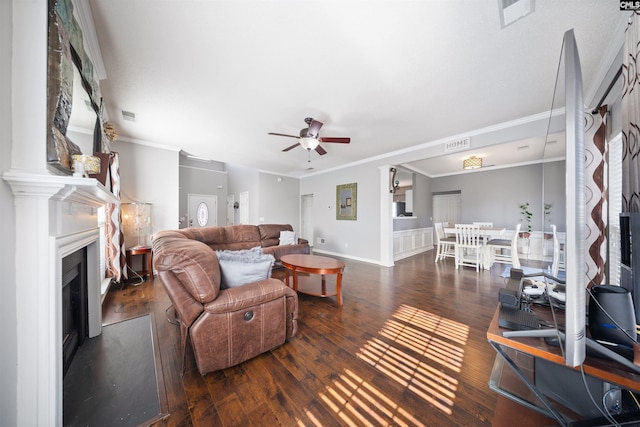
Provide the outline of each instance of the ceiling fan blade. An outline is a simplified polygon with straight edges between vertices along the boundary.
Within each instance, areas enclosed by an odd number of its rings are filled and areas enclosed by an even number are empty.
[[[298,136],[290,135],[286,134],[278,133],[269,132],[268,135],[281,136],[294,138],[298,138]]]
[[[293,145],[282,150],[284,152],[288,151],[300,145],[301,144],[297,143]]]
[[[350,143],[350,138],[348,137],[322,137],[318,139],[322,142],[329,143]]]
[[[316,152],[320,155],[328,154],[327,153],[327,151],[323,149],[319,144],[315,149]]]
[[[307,132],[308,135],[317,137],[320,129],[322,127],[323,123],[312,119]]]

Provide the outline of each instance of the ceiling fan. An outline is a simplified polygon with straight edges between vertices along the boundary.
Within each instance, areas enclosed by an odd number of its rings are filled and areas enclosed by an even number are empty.
[[[323,124],[323,123],[307,116],[304,121],[307,123],[308,127],[300,130],[300,134],[299,136],[270,132],[267,134],[271,135],[289,137],[298,139],[297,143],[282,150],[284,152],[291,150],[299,145],[306,149],[310,153],[311,150],[315,150],[319,155],[323,155],[328,152],[318,144],[321,142],[324,143],[350,143],[350,137],[319,137],[319,131]]]

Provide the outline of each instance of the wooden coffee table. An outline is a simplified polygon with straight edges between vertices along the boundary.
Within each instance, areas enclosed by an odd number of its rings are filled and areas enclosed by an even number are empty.
[[[338,305],[342,306],[342,295],[341,288],[342,274],[345,264],[341,261],[328,257],[313,255],[295,254],[281,256],[281,263],[286,269],[286,283],[289,287],[289,274],[292,273],[293,279],[293,290],[305,294],[324,297],[333,296],[337,296]],[[305,283],[302,287],[299,278],[298,273],[305,273],[321,275],[320,290],[317,289],[318,283]],[[329,289],[333,286],[327,286],[325,275],[337,274],[336,280],[335,289]]]

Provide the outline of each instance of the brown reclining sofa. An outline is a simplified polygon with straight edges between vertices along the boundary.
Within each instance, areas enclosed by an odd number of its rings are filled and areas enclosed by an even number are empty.
[[[280,280],[269,278],[240,286],[221,289],[221,272],[216,250],[242,250],[261,246],[264,253],[273,255],[278,262],[282,255],[289,253],[310,253],[307,240],[299,239],[297,244],[278,245],[280,230],[291,231],[291,225],[262,224],[258,226],[250,225],[195,228],[160,231],[153,236],[153,251],[155,267],[175,309],[181,330],[181,362],[183,370],[187,336],[190,340],[199,372],[203,374],[236,365],[281,345],[297,332],[298,295]]]

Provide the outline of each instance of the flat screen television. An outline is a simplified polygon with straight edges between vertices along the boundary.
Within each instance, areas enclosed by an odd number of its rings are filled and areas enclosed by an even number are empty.
[[[586,292],[585,253],[586,218],[585,191],[585,158],[583,89],[581,67],[577,46],[573,30],[568,30],[564,36],[562,54],[564,65],[565,109],[565,131],[566,137],[565,156],[566,170],[565,174],[566,196],[566,232],[565,255],[566,283],[565,365],[574,367],[582,364],[586,354]]]
[[[561,332],[557,329],[543,329],[528,331],[506,331],[504,335],[509,337],[528,336],[550,337],[561,335],[564,348],[564,364],[575,368],[583,363],[586,355],[586,295],[585,250],[586,221],[585,186],[585,168],[584,111],[581,66],[573,30],[568,30],[564,35],[560,60],[554,93],[554,105],[556,104],[555,95],[564,96],[565,106],[565,183],[566,217],[565,262],[565,330]],[[553,278],[544,272],[538,274]],[[537,276],[537,272],[527,276]]]

